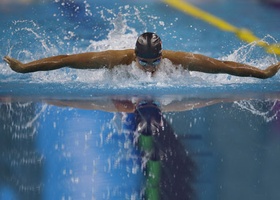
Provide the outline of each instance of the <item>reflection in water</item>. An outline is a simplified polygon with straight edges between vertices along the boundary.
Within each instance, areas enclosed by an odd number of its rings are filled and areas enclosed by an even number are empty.
[[[186,199],[184,200],[193,199],[194,192],[192,186],[194,179],[195,165],[188,153],[178,140],[172,128],[169,124],[163,117],[161,111],[157,105],[151,101],[149,102],[143,102],[138,105],[135,112],[136,116],[136,131],[140,134],[138,140],[138,144],[143,152],[142,159],[144,163],[146,181],[146,185],[144,199]]]
[[[139,194],[137,196],[143,199],[191,199],[194,193],[192,187],[192,183],[194,179],[194,163],[189,156],[187,152],[177,139],[172,128],[169,124],[163,117],[160,108],[155,104],[147,104],[142,102],[137,108],[132,116],[134,125],[132,129],[130,133],[134,134],[135,148],[140,147],[141,151],[141,160],[139,168],[142,167],[145,179],[143,186],[145,188],[139,188]],[[43,178],[47,172],[43,172],[43,156],[36,152],[40,152],[36,147],[36,134],[39,129],[36,122],[37,118],[40,113],[37,113],[35,103],[23,103],[13,102],[9,103],[1,104],[1,135],[0,146],[1,154],[0,169],[1,197],[16,196],[20,199],[42,199],[42,191],[46,189],[44,186],[50,177]],[[56,159],[56,156],[49,158],[44,154],[45,159]],[[152,144],[147,148],[147,142]],[[57,159],[56,164],[61,163]],[[102,147],[100,150],[105,151]],[[133,128],[136,127],[136,132]]]
[[[37,153],[35,141],[36,141],[36,126],[34,123],[35,109],[35,105],[32,103],[21,104],[17,103],[10,103],[6,104],[0,104],[0,153],[0,189],[1,199],[3,199],[11,196],[15,199],[29,200],[32,199],[41,199],[42,176],[43,170],[42,156]]]
[[[38,111],[39,103],[0,103],[0,199],[6,199],[11,196],[17,199],[57,199],[83,197],[102,199],[169,199],[214,199],[220,198],[225,199],[252,199],[268,199],[268,197],[280,197],[278,192],[279,178],[279,124],[279,101],[242,101],[232,104],[213,104],[230,100],[208,99],[196,100],[188,99],[184,102],[169,103],[165,109],[167,113],[154,101],[141,99],[139,103],[132,103],[127,100],[117,101],[106,101],[103,97],[101,101],[92,102],[78,101],[46,101],[50,104],[73,107],[65,109],[50,105],[48,110],[43,103],[43,112]],[[115,128],[114,121],[119,128],[128,122],[128,118],[117,121],[116,116],[126,108],[129,115],[123,114],[122,117],[129,116],[133,125],[126,133],[117,131],[115,136],[113,132]],[[200,140],[186,142],[182,140],[186,132],[198,136]],[[189,112],[170,112],[170,110],[179,111],[179,106]],[[118,114],[100,111],[107,109]],[[128,133],[130,142],[129,148],[124,147],[128,144]],[[85,115],[86,108],[90,110]],[[194,107],[200,108],[195,111]]]

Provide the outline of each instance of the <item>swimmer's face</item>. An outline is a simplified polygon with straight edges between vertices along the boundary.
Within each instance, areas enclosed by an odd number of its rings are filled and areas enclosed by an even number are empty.
[[[137,66],[144,71],[154,73],[158,68],[161,62],[162,58],[160,57],[153,59],[148,59],[137,57],[136,60]]]

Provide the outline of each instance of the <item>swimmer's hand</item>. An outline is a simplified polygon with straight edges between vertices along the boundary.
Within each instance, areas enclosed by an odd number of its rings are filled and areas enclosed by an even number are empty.
[[[267,75],[266,79],[267,78],[274,76],[280,69],[280,62],[279,62],[275,64],[270,66],[266,69],[265,68],[266,77]]]
[[[8,56],[6,56],[2,59],[9,64],[10,68],[16,72],[22,73],[26,73],[25,72],[23,65],[25,65],[19,61]]]

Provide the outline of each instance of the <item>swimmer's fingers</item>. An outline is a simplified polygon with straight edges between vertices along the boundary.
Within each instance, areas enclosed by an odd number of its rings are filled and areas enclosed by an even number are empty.
[[[8,56],[6,56],[2,59],[9,64],[10,66],[11,64],[11,62],[12,58]]]
[[[24,71],[23,64],[19,61],[8,56],[5,56],[3,59],[4,61],[8,63],[11,69],[17,72],[24,73]]]

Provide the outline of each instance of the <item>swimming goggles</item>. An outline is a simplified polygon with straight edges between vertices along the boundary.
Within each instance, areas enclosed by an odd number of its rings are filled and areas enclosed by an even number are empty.
[[[159,65],[161,61],[161,58],[158,58],[154,60],[150,61],[148,61],[144,59],[139,58],[138,61],[139,64],[144,67],[150,66],[155,67]]]

